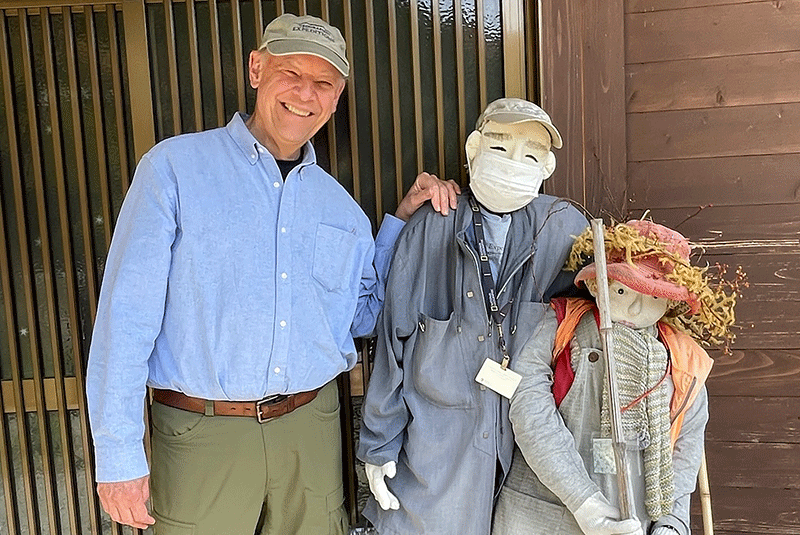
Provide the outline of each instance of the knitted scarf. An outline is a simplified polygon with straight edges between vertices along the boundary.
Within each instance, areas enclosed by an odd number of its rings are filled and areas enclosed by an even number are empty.
[[[621,417],[626,440],[637,440],[643,453],[645,484],[645,504],[648,516],[654,521],[672,511],[674,489],[672,455],[670,440],[670,402],[667,384],[662,382],[643,399],[625,411]],[[659,383],[667,369],[668,356],[665,346],[657,340],[655,328],[635,329],[614,322],[613,329],[614,353],[616,362],[617,382],[621,406],[625,407]],[[601,435],[608,438],[611,434],[611,429],[607,383],[604,383],[601,408]]]

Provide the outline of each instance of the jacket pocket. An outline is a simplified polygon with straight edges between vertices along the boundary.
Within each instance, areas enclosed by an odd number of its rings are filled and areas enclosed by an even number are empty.
[[[419,312],[416,337],[412,355],[412,374],[414,387],[421,396],[431,403],[443,408],[469,408],[473,406],[473,398],[474,374],[470,374],[465,362],[467,355],[463,352],[458,339],[456,314],[452,312],[447,320],[437,320]]]
[[[312,277],[327,290],[334,291],[344,288],[349,280],[353,266],[353,258],[356,249],[357,237],[352,233],[323,223],[319,223],[316,231],[312,272]]]

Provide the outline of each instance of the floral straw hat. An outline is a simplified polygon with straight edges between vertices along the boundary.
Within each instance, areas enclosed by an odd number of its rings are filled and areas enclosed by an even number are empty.
[[[688,240],[678,232],[648,220],[634,220],[605,229],[604,234],[608,277],[642,293],[672,300],[676,303],[667,314],[664,321],[702,341],[729,346],[734,337],[729,328],[735,323],[734,308],[739,289],[739,280],[746,280],[740,268],[736,273],[738,279],[732,283],[721,280],[724,268],[716,266],[720,273],[711,280],[706,275],[708,268],[690,265],[690,256],[692,247]],[[575,271],[593,256],[593,236],[590,228],[575,239],[565,270]],[[576,284],[596,277],[596,265],[592,263],[580,270],[575,279]],[[726,288],[733,289],[729,294]]]

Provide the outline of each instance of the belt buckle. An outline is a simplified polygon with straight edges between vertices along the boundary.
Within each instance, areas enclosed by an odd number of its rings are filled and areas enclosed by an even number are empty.
[[[264,406],[272,405],[279,402],[283,401],[289,397],[283,394],[273,394],[275,395],[268,396],[260,400],[255,403],[256,407],[256,418],[259,423],[264,423],[269,421],[273,419],[273,417],[263,417],[261,409]]]

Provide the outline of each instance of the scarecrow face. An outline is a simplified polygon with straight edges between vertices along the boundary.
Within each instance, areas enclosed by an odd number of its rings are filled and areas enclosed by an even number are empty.
[[[669,306],[669,299],[652,296],[638,292],[617,281],[609,280],[609,305],[612,322],[621,323],[633,328],[643,328],[653,325],[664,316]]]

